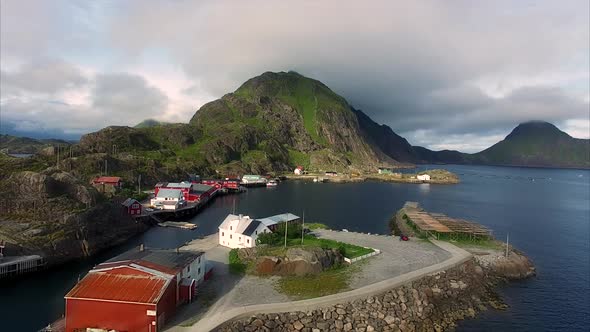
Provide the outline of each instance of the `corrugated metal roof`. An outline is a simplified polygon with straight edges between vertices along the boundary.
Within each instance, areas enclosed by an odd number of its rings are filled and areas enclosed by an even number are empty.
[[[95,183],[116,183],[122,180],[121,179],[120,177],[116,177],[102,176],[104,177],[100,177],[94,180]]]
[[[260,219],[256,219],[268,227],[269,226],[284,222],[289,222],[300,219],[300,217],[290,213],[283,213],[285,214],[281,214]]]
[[[128,198],[121,204],[124,206],[128,207],[135,203],[139,203],[138,201],[132,198]]]
[[[142,251],[138,249],[134,249],[112,258],[103,263],[98,265],[97,268],[101,268],[103,266],[112,266],[112,263],[128,261],[157,270],[167,273],[175,274],[195,260],[204,253],[200,251],[190,251],[182,250],[177,252],[174,250],[150,249],[145,249]]]
[[[193,192],[201,194],[207,192],[213,188],[215,187],[207,185],[201,184],[193,184],[192,190]]]
[[[183,196],[183,194],[181,190],[179,189],[169,189],[163,188],[159,190],[157,196],[159,198],[182,198]]]
[[[189,188],[193,185],[191,183],[187,182],[183,182],[179,183],[169,183],[165,186],[168,188]]]
[[[153,304],[157,303],[171,280],[152,275],[128,274],[120,274],[110,271],[91,271],[64,297],[72,298],[92,299]]]

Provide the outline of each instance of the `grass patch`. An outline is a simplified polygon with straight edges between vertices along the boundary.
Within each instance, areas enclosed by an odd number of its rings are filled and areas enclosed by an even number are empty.
[[[308,154],[303,152],[298,151],[293,149],[288,149],[288,152],[289,164],[293,166],[303,166],[306,170],[309,168],[310,164],[310,158]]]
[[[320,229],[329,229],[327,225],[320,223],[307,223],[306,222],[305,227],[311,230]]]
[[[320,247],[326,249],[338,249],[344,257],[351,259],[365,255],[373,252],[373,249],[336,241],[327,239],[318,238],[307,234],[304,238],[303,245],[301,243],[301,238],[292,239],[288,239],[287,243],[289,247],[295,246],[299,246]]]
[[[474,240],[461,238],[457,239],[440,238],[440,240],[448,241],[455,245],[459,247],[470,248],[477,248],[497,250],[505,250],[505,244],[499,241],[492,239],[478,239]]]
[[[247,268],[247,264],[243,263],[241,259],[239,258],[238,253],[238,249],[231,249],[229,253],[229,269],[230,273],[235,274],[244,274]]]
[[[280,292],[296,299],[306,299],[324,296],[334,294],[349,289],[348,283],[352,271],[349,271],[347,268],[341,267],[324,271],[318,275],[314,275],[301,277],[292,276],[288,277],[283,277],[278,281],[276,286]]]

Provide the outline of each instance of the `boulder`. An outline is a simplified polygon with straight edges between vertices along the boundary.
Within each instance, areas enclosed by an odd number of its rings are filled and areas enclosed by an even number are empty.
[[[343,257],[338,250],[317,248],[292,248],[287,250],[285,257],[267,256],[259,257],[256,261],[256,270],[258,274],[267,275],[292,276],[301,276],[318,274],[323,271],[343,263]],[[247,258],[251,253],[245,252],[242,255]]]

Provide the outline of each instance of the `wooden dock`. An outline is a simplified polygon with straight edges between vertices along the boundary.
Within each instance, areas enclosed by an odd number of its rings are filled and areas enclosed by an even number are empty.
[[[185,222],[181,222],[168,221],[164,222],[158,223],[158,226],[163,227],[171,227],[184,229],[193,230],[197,228],[197,225],[191,223]]]

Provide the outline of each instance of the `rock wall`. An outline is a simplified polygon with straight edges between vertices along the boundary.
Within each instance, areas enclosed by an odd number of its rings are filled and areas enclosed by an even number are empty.
[[[247,318],[226,323],[215,330],[220,332],[239,331],[299,331],[308,332],[331,331],[440,331],[452,328],[458,320],[468,317],[473,317],[488,306],[499,307],[497,297],[492,290],[495,278],[489,275],[473,259],[460,266],[426,277],[376,296],[305,312],[297,311],[285,313],[261,314]]]

